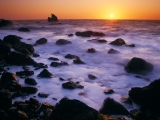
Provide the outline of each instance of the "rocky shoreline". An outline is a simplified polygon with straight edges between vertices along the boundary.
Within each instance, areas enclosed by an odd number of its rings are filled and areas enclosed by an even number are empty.
[[[34,46],[42,45],[48,42],[46,38],[41,38],[36,41],[34,45],[29,44],[21,41],[21,37],[14,35],[9,35],[5,36],[3,40],[0,40],[0,71],[1,75],[0,82],[0,116],[1,120],[65,120],[124,120],[131,117],[136,120],[157,120],[160,116],[160,79],[155,80],[147,86],[141,87],[133,87],[128,93],[129,97],[125,98],[124,101],[125,104],[132,104],[132,102],[136,103],[140,105],[140,109],[135,109],[128,111],[124,106],[113,99],[109,97],[105,98],[103,104],[98,111],[88,106],[84,103],[78,100],[74,99],[70,99],[64,96],[58,103],[54,105],[50,103],[45,102],[41,103],[36,99],[36,96],[24,101],[16,101],[12,104],[12,100],[18,97],[24,97],[38,92],[38,96],[44,99],[48,97],[48,93],[39,92],[37,85],[38,81],[31,77],[34,73],[35,70],[42,69],[40,73],[36,77],[43,78],[51,78],[56,76],[47,69],[49,67],[44,63],[38,63],[31,58],[34,57],[39,57],[39,54],[35,53]],[[147,73],[153,70],[155,68],[152,64],[141,58],[134,57],[129,60],[128,64],[124,68],[125,71],[131,73]],[[85,87],[78,82],[75,82],[71,80],[65,80],[62,76],[59,80],[66,82],[61,85],[63,89],[82,89]],[[105,33],[91,31],[87,31],[79,32],[79,31],[74,34],[80,37],[87,37],[96,36],[100,37],[105,36]],[[108,44],[115,46],[134,47],[136,46],[133,44],[128,44],[121,38],[119,38]],[[51,58],[47,58],[52,61],[50,67],[68,66],[69,63],[61,61],[57,58],[49,57]],[[87,64],[83,61],[77,55],[67,54],[64,58],[73,60],[73,64]],[[9,66],[14,65],[22,66],[23,71],[16,71],[16,74],[9,72]],[[69,44],[73,44],[71,41],[63,39],[58,39],[55,43],[56,45],[61,46]],[[92,39],[87,41],[90,42],[95,41],[101,43],[107,43],[107,40],[96,38],[98,39]],[[29,86],[24,86],[20,84],[18,78],[25,78],[25,82]],[[110,49],[107,54],[117,54],[121,52],[114,49]],[[95,48],[89,48],[86,52],[93,54],[97,52]],[[114,91],[110,88],[103,91],[106,94],[114,94]],[[89,74],[88,78],[92,80],[97,79],[96,75]],[[29,32],[30,30],[26,28],[18,29],[18,31]],[[112,115],[119,115],[122,117],[109,117]],[[32,66],[36,69],[31,70],[29,66]],[[79,95],[83,95],[86,93],[82,93]],[[138,77],[143,79],[143,77],[135,76]]]

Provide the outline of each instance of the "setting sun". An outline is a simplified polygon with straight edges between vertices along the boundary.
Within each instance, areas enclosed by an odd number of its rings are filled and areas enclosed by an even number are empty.
[[[110,15],[111,20],[114,16],[113,14],[110,14]]]

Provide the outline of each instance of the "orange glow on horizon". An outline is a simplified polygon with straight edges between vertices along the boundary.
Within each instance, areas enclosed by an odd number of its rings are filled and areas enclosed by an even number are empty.
[[[160,15],[159,10],[160,0],[154,0],[150,1],[142,0],[136,0],[132,1],[126,0],[121,1],[119,0],[94,0],[90,1],[82,0],[81,1],[77,0],[69,0],[71,1],[65,0],[60,0],[58,1],[50,0],[45,1],[43,0],[26,1],[18,0],[14,1],[8,0],[1,0],[0,3],[0,18],[8,19],[12,19],[16,20],[21,19],[47,19],[47,18],[51,13],[55,14],[58,18],[59,19],[145,19],[149,20],[151,19],[160,20]]]

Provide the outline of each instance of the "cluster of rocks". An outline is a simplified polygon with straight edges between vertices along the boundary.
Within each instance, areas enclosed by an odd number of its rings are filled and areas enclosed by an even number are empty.
[[[89,31],[85,31],[83,32],[76,32],[75,35],[78,36],[85,37],[98,36],[105,36],[105,34],[101,32],[97,32]]]
[[[13,25],[13,22],[9,20],[0,19],[0,27],[4,27]]]

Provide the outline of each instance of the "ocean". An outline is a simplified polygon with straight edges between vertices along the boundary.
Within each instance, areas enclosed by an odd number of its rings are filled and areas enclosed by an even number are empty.
[[[62,98],[65,96],[71,99],[77,99],[85,103],[89,106],[98,110],[99,110],[102,105],[105,98],[110,97],[121,103],[129,110],[140,107],[135,103],[131,105],[122,103],[122,97],[128,96],[128,91],[133,87],[142,87],[147,85],[151,82],[155,80],[160,78],[160,21],[152,20],[153,21],[141,20],[60,20],[57,22],[48,22],[45,20],[18,20],[14,22],[14,26],[0,28],[0,39],[2,39],[8,35],[16,35],[22,37],[22,41],[26,43],[34,45],[37,40],[41,38],[45,38],[48,40],[46,44],[34,46],[35,52],[41,56],[36,58],[31,56],[36,62],[44,63],[48,65],[48,70],[56,77],[52,78],[37,78],[37,76],[43,69],[36,70],[32,78],[35,78],[38,84],[36,86],[38,90],[37,94],[29,95],[24,98],[19,97],[13,100],[13,102],[16,100],[25,100],[31,97],[35,96],[41,102],[47,102],[55,104]],[[124,67],[128,62],[133,57],[141,58],[154,65],[154,70],[146,74],[142,74],[128,73],[124,70]],[[71,80],[75,82],[78,82],[85,87],[80,89],[69,90],[62,88],[62,83],[67,82],[58,80],[60,77],[66,80]],[[78,31],[91,31],[102,32],[106,35],[102,37],[83,37],[77,36],[74,34]],[[53,67],[49,65],[52,61],[48,60],[49,57],[54,57],[58,58],[62,61],[66,62],[70,65],[68,66]],[[135,44],[135,47],[117,46],[111,45],[108,43],[118,38],[124,39],[127,44]],[[73,60],[67,59],[64,56],[68,54],[72,54],[80,57],[81,60],[86,63],[82,65],[73,64]],[[55,44],[58,39],[65,39],[73,42],[70,44],[59,46]],[[10,69],[7,71],[14,73],[23,70],[21,66],[9,66]],[[37,96],[38,93],[39,92],[44,92],[50,95],[48,98],[41,98]],[[112,94],[106,94],[105,95],[103,91],[107,88],[112,88],[115,92]],[[30,32],[19,32],[17,28],[26,27],[30,29]],[[108,50],[112,48],[120,52],[121,53],[115,54],[108,54]],[[106,40],[106,43],[99,43],[96,41],[87,41],[93,39],[97,39],[97,38]],[[97,79],[93,80],[88,78],[88,74],[96,75]],[[94,53],[89,53],[86,51],[90,48],[93,48],[97,51]],[[23,85],[28,85],[24,82],[24,78],[19,78],[19,82]],[[69,38],[68,34],[73,34],[73,36]],[[141,76],[142,78],[134,77],[137,75]],[[28,66],[33,70],[35,69],[31,66]],[[83,95],[79,95],[79,93],[86,93]],[[53,100],[53,98],[57,98],[57,100]]]

